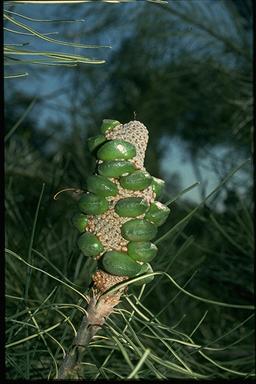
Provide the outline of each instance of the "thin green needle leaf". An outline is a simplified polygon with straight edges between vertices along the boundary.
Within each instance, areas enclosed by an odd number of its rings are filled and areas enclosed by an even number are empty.
[[[8,62],[8,60],[5,64],[5,66],[22,65],[33,64],[40,65],[55,66],[72,67],[77,66],[78,62],[73,62],[75,63],[70,62],[70,60],[67,61],[63,60],[53,60],[51,59],[47,61],[43,59],[41,59],[33,60],[20,60],[16,62]]]
[[[11,46],[18,47],[23,47],[28,45],[31,43],[26,42],[24,43],[20,43],[14,44],[16,43],[10,43],[4,45],[7,47],[13,47]]]
[[[55,22],[53,23],[60,22],[83,22],[86,20],[84,19],[48,19],[50,20],[44,19],[37,19],[29,17],[19,13],[8,10],[5,10],[6,13],[8,13],[16,15],[22,18],[30,21],[41,22]]]
[[[6,357],[7,363],[8,361],[11,365],[11,366],[15,367],[15,368],[19,374],[19,377],[23,379],[25,378],[24,376],[24,372],[21,367],[17,364],[13,358],[8,355]]]
[[[35,234],[36,227],[39,211],[45,187],[45,184],[43,183],[40,194],[38,202],[36,209],[31,235],[28,251],[28,263],[31,263],[32,259],[32,250]],[[27,268],[26,277],[26,281],[24,297],[26,302],[28,297],[28,293],[30,284],[31,275],[31,271],[30,267]]]
[[[119,348],[121,352],[122,353],[125,360],[132,370],[134,370],[134,368],[133,364],[132,364],[128,354],[127,352],[119,340],[118,337],[113,336],[113,340],[115,341]]]
[[[5,294],[6,297],[11,298],[17,300],[23,300],[23,301],[25,300],[24,297],[19,297],[7,294]],[[35,302],[39,303],[41,301],[39,300],[35,300],[29,299],[27,300],[31,302]]]
[[[139,361],[137,365],[127,378],[128,379],[132,379],[130,378],[136,377],[137,373],[140,369],[144,363],[151,351],[149,350],[151,349],[146,349],[144,353]]]
[[[254,310],[255,307],[252,305],[245,305],[231,304],[215,301],[203,298],[196,295],[192,294],[184,289],[175,282],[173,278],[169,275],[167,273],[163,272],[171,281],[178,289],[187,295],[203,302],[216,305],[225,307],[241,309],[250,310]]]
[[[16,345],[18,345],[22,343],[26,342],[32,339],[40,336],[47,333],[56,328],[64,322],[66,320],[59,322],[52,326],[44,330],[37,333],[24,338],[6,345],[5,347],[6,349]]]
[[[51,261],[40,252],[35,249],[32,248],[32,251],[39,256],[49,264],[62,278],[70,284],[72,285],[76,285],[78,288],[78,286],[68,279]]]
[[[189,337],[192,337],[193,335],[198,329],[204,320],[208,313],[208,311],[207,311],[203,314],[202,318],[201,318],[196,326],[190,334]]]
[[[62,351],[63,357],[64,359],[65,357],[66,353],[64,348],[63,347],[58,341],[58,340],[51,335],[52,334],[47,333],[46,335],[52,339],[59,347]],[[58,367],[57,366],[56,374],[57,376],[58,371]]]
[[[70,319],[70,317],[65,315],[63,312],[55,308],[54,309],[55,311],[59,313],[63,318],[64,316],[64,318],[70,326],[74,333],[74,336],[78,335],[77,334],[76,328],[75,327]],[[61,308],[60,306],[59,308]]]
[[[226,332],[219,337],[205,344],[204,348],[216,343],[217,342],[218,342],[227,336],[233,333],[240,328],[245,324],[251,319],[254,318],[254,314],[248,316],[245,320],[237,325],[233,328],[227,332]],[[224,347],[222,347],[221,350],[226,348]]]
[[[68,284],[59,279],[43,270],[32,265],[28,263],[18,255],[14,252],[10,250],[5,248],[5,253],[6,251],[9,255],[13,256],[27,265],[31,268],[43,273],[44,274],[59,282],[75,292],[80,296],[86,301],[87,301],[87,298],[80,292]]]
[[[168,367],[177,372],[181,372],[187,375],[194,377],[198,377],[200,376],[202,378],[206,376],[195,374],[196,373],[189,371],[188,373],[187,368],[184,368],[174,363],[161,359],[152,352],[149,357],[149,360],[157,361],[162,365],[166,367]],[[133,328],[132,328],[129,323],[129,328],[132,334],[134,341],[135,339],[140,346],[140,347],[144,349],[144,347],[143,345],[137,336],[137,335]]]
[[[175,351],[162,337],[160,338],[158,334],[152,330],[152,332],[154,335],[159,337],[159,339],[162,343],[175,357],[183,366],[186,370],[192,374],[192,372],[191,370],[185,362]]]
[[[163,335],[163,339],[167,341],[169,341],[186,346],[187,346],[190,348],[205,350],[216,351],[220,351],[224,349],[222,348],[214,348],[206,347],[202,345],[191,343],[181,340],[169,337],[164,337]],[[158,340],[159,339],[159,335],[154,336],[150,334],[144,332],[140,334],[146,337],[146,338],[150,338]],[[152,329],[150,328],[149,329],[152,333]],[[146,326],[148,327],[147,324]]]
[[[43,40],[53,43],[70,47],[72,46],[72,47],[88,49],[107,48],[111,48],[111,46],[103,46],[91,45],[87,45],[76,43],[62,41],[48,37],[26,25],[25,24],[18,21],[12,17],[8,16],[9,15],[4,14],[4,18],[23,29],[24,29],[30,32],[35,36]]]
[[[237,375],[240,376],[246,376],[248,373],[236,371],[225,367],[222,365],[218,363],[214,360],[210,358],[204,353],[200,351],[199,352],[205,359],[209,361],[214,365],[223,370]]]
[[[135,304],[133,304],[133,302],[127,297],[125,297],[126,299],[132,307],[137,314],[138,312],[138,315],[142,317],[144,320],[149,321],[151,320],[147,317],[140,311],[139,310]]]
[[[250,50],[246,50],[240,47],[239,45],[235,44],[234,40],[228,38],[224,35],[217,29],[213,27],[203,20],[200,20],[199,17],[194,17],[195,14],[192,14],[186,11],[180,12],[178,8],[170,4],[170,2],[167,4],[162,4],[161,8],[166,11],[176,16],[187,23],[193,25],[197,28],[201,29],[205,33],[217,40],[225,44],[227,48],[239,55],[241,55],[247,59],[247,60],[251,60]],[[156,2],[155,3],[156,7],[161,5]]]
[[[35,318],[31,312],[30,310],[29,313],[37,329],[40,334],[40,336],[49,353],[49,354],[51,357],[54,363],[56,375],[58,372],[58,368],[57,363],[47,343],[38,324],[38,323]],[[47,332],[46,334],[48,334]]]
[[[50,293],[43,301],[35,310],[32,315],[34,316],[35,315],[43,308],[45,303],[50,299],[55,292],[56,290],[56,286]],[[16,335],[21,332],[25,325],[25,324],[17,330],[18,331],[13,334]],[[32,311],[28,308],[27,308],[25,313],[28,314],[26,313],[30,314],[31,312]],[[12,339],[11,338],[10,336],[8,340]]]
[[[148,276],[164,275],[168,277],[168,278],[180,291],[189,296],[200,301],[220,306],[239,309],[249,310],[253,310],[256,308],[252,305],[246,305],[232,304],[220,302],[200,297],[189,292],[182,288],[170,275],[165,272],[151,272],[153,273],[145,274]],[[136,278],[130,279],[123,283],[120,283],[111,288],[101,295],[102,298],[114,292],[131,284],[135,281],[139,280],[145,276],[145,275],[141,275],[140,277]]]
[[[211,214],[210,213],[210,218],[212,222],[213,222],[216,227],[222,234],[232,245],[238,249],[243,253],[247,255],[247,251],[229,236],[227,232],[218,222],[215,217]]]
[[[161,237],[155,241],[155,244],[157,244],[170,236],[170,234],[176,230],[182,224],[188,221],[194,214],[194,213],[198,211],[200,207],[202,207],[208,199],[214,195],[233,175],[247,163],[251,160],[250,159],[246,159],[243,163],[233,169],[221,182],[204,200],[186,216],[181,220]]]
[[[136,346],[132,339],[127,336],[126,334],[122,335],[123,334],[116,331],[116,329],[117,329],[122,332],[118,326],[110,319],[112,318],[108,318],[108,327],[118,338],[119,336],[119,340],[123,338],[121,337],[123,336],[126,342],[139,357],[141,357],[141,353],[140,349]],[[153,364],[148,359],[144,361],[146,362],[145,363],[151,370],[155,374],[156,378],[163,379],[165,379],[165,376],[157,370]],[[113,325],[112,328],[109,324],[109,321]],[[145,350],[145,347],[144,349],[142,345],[143,350]]]
[[[194,240],[192,236],[191,236],[186,239],[186,240],[178,250],[173,256],[165,267],[166,270],[170,270],[171,265],[172,265],[179,255],[181,255],[194,241]],[[151,284],[151,287],[148,287],[146,292],[144,296],[144,298],[148,296],[156,287],[159,282],[156,281]],[[194,272],[190,278],[191,280],[196,272]],[[161,276],[160,275],[159,280],[161,280],[163,276]]]
[[[19,73],[11,75],[5,75],[4,78],[7,79],[17,78],[24,77],[28,76],[28,73],[26,72],[22,73]]]
[[[36,326],[27,322],[15,320],[16,319],[14,319],[9,320],[13,323],[17,324],[21,324],[23,327],[26,326],[31,327],[35,329],[36,327]]]
[[[5,27],[3,29],[8,32],[9,32],[21,35],[28,36],[34,36],[34,34],[30,33],[22,32],[18,31]],[[57,32],[50,32],[46,33],[42,33],[42,35],[46,36],[51,35],[55,35],[59,33]],[[5,46],[11,45],[9,44],[5,44]],[[28,42],[26,45],[29,44]]]
[[[60,60],[74,62],[78,62],[92,64],[101,64],[105,63],[105,60],[91,59],[80,55],[64,54],[60,52],[40,51],[36,51],[22,50],[14,49],[10,47],[4,47],[4,53],[6,53],[9,55],[21,55],[30,56],[28,55],[37,56],[44,56],[50,58],[58,59]]]
[[[185,189],[181,192],[176,195],[175,197],[170,200],[169,200],[164,204],[168,206],[169,205],[175,201],[180,197],[194,188],[199,185],[201,184],[199,182],[195,182],[195,183]]]
[[[30,103],[27,108],[19,119],[5,136],[4,140],[5,144],[11,136],[16,130],[24,120],[29,113],[32,109],[36,102],[37,98],[35,97]],[[27,72],[26,75],[28,75]],[[21,75],[23,75],[22,73]]]

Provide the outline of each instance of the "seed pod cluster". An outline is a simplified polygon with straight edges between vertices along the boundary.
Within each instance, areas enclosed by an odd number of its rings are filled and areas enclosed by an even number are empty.
[[[149,263],[157,255],[157,247],[151,242],[157,234],[157,227],[165,222],[169,214],[169,208],[155,199],[159,198],[164,188],[164,181],[151,176],[144,167],[144,160],[148,139],[148,131],[142,123],[134,121],[124,125],[115,120],[103,120],[101,134],[88,139],[88,149],[96,158],[96,173],[87,178],[86,191],[81,197],[78,204],[80,212],[75,214],[72,220],[73,224],[81,234],[78,240],[78,245],[82,253],[86,256],[95,258],[98,262],[98,269],[93,278],[95,287],[103,292],[114,284],[123,280],[153,271]],[[146,277],[134,284],[138,285],[150,282],[154,277]]]

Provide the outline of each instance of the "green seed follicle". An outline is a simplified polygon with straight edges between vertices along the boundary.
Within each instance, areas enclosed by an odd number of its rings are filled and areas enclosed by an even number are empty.
[[[104,250],[104,248],[97,236],[89,232],[86,232],[78,238],[78,245],[80,249],[85,256],[95,257],[102,253]]]
[[[108,140],[106,138],[104,135],[97,135],[92,137],[87,140],[87,144],[90,152],[93,153],[97,150],[98,150],[101,145]]]
[[[158,226],[162,225],[167,219],[169,215],[170,211],[170,209],[165,205],[160,202],[156,201],[154,202],[152,202],[148,210],[145,215],[145,219],[157,225]]]
[[[122,124],[119,121],[110,119],[104,119],[101,126],[101,132],[104,134],[109,131],[116,127],[117,126]]]
[[[103,144],[97,152],[97,158],[100,160],[106,161],[115,160],[127,160],[132,158],[136,156],[136,149],[134,145],[124,140],[116,139],[114,140],[110,140]]]
[[[121,199],[116,203],[115,207],[115,211],[119,216],[124,217],[137,217],[145,213],[148,208],[148,204],[143,197],[130,197],[122,199]]]
[[[110,180],[108,178],[101,175],[92,175],[87,178],[87,190],[91,192],[102,197],[106,197],[113,196],[117,195],[118,191],[117,185]]]
[[[108,210],[109,206],[109,202],[107,201],[105,197],[102,197],[92,193],[87,193],[83,195],[82,196],[78,203],[79,209],[84,213],[90,215],[98,215],[104,213]]]
[[[153,239],[156,235],[157,233],[157,229],[156,225],[146,220],[142,219],[133,219],[124,223],[121,228],[121,233],[123,237],[127,240],[132,241],[149,241]]]
[[[78,212],[79,213],[75,213],[72,218],[72,222],[75,228],[80,232],[84,232],[86,227],[88,223],[88,217],[82,213]]]
[[[154,177],[152,177],[152,188],[156,198],[160,198],[163,193],[165,186],[165,181],[161,179]]]
[[[137,191],[138,190],[143,190],[150,186],[152,179],[151,175],[147,172],[142,170],[138,170],[134,172],[127,176],[120,177],[120,185],[125,189]]]
[[[91,153],[96,155],[96,174],[88,177],[86,186],[88,192],[82,196],[79,202],[80,213],[72,219],[74,225],[80,232],[84,232],[78,239],[79,247],[85,255],[98,259],[98,267],[110,274],[117,276],[127,276],[132,277],[153,271],[149,263],[157,255],[157,248],[151,241],[156,235],[158,226],[163,224],[169,213],[169,208],[154,200],[160,196],[164,188],[164,181],[150,175],[143,166],[144,156],[144,150],[147,144],[147,133],[141,134],[137,129],[143,129],[143,125],[137,121],[139,127],[126,125],[122,125],[118,120],[104,119],[102,123],[100,134],[89,139],[88,146]],[[115,226],[119,225],[120,232],[116,248],[121,251],[114,250],[112,246],[116,231],[112,229],[112,218]],[[139,285],[151,281],[154,277],[145,277],[134,285]],[[95,218],[98,214],[103,216]],[[123,218],[129,218],[124,222]],[[131,132],[131,128],[136,130]],[[109,244],[106,239],[110,239]]]
[[[140,241],[142,242],[129,242],[127,247],[128,249],[128,255],[135,260],[138,261],[145,263],[145,262],[149,262],[155,257],[157,253],[157,249],[156,245],[150,242],[144,242]]]
[[[118,178],[118,177],[127,175],[135,171],[135,166],[131,161],[127,160],[116,160],[104,161],[98,160],[98,173],[106,177]]]
[[[108,251],[103,255],[102,262],[103,267],[105,271],[111,274],[119,276],[125,276],[132,277],[139,273],[141,269],[141,265],[128,256],[128,254],[123,252],[115,251]]]

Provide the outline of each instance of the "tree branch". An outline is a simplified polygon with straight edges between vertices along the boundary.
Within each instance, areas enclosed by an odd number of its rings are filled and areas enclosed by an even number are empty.
[[[123,293],[124,289],[118,291],[114,293],[101,298],[102,292],[92,289],[89,303],[87,309],[87,314],[83,318],[77,333],[67,354],[60,366],[56,379],[76,379],[81,378],[79,371],[81,367],[81,363],[86,349],[97,332],[101,329],[107,318],[113,311],[114,307],[120,302],[120,297]]]

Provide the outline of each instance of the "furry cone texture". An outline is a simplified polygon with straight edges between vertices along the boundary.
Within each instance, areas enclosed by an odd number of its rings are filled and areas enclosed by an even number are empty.
[[[127,252],[127,247],[128,241],[123,238],[121,234],[121,227],[125,222],[131,219],[126,217],[121,217],[114,211],[114,207],[117,201],[124,198],[133,197],[143,197],[149,204],[154,201],[155,195],[151,186],[141,191],[133,191],[122,188],[118,180],[119,179],[111,178],[111,181],[117,185],[118,189],[118,195],[106,198],[109,202],[109,207],[108,211],[101,215],[93,216],[89,216],[87,230],[96,235],[104,246],[104,252],[112,250]],[[148,130],[143,124],[138,121],[132,121],[126,124],[120,124],[105,134],[108,140],[121,139],[131,143],[136,147],[136,156],[130,160],[135,166],[137,170],[145,170],[144,165],[144,161],[148,140]],[[128,279],[128,276],[114,276],[101,270],[98,270],[93,277],[94,287],[97,291],[102,293],[121,281]],[[98,258],[102,257],[102,253]]]
[[[118,180],[113,178],[111,180],[118,186],[118,195],[106,198],[110,202],[108,211],[101,215],[93,216],[89,216],[87,230],[96,235],[104,246],[104,252],[112,250],[127,252],[127,247],[128,241],[123,238],[121,234],[121,228],[122,224],[131,219],[124,217],[120,217],[114,210],[114,204],[122,198],[133,197],[142,197],[149,203],[154,201],[155,195],[151,186],[141,191],[133,191],[122,188]],[[138,170],[145,170],[144,165],[144,161],[148,140],[148,129],[140,122],[135,120],[125,124],[120,124],[105,134],[108,140],[121,139],[131,143],[136,147],[136,156],[130,160],[135,165]],[[108,296],[106,296],[97,302],[97,311],[93,311],[93,318],[94,324],[103,324],[103,318],[107,318],[115,306],[119,303],[121,295],[125,289],[122,289]],[[113,286],[129,278],[126,276],[114,276],[102,270],[98,270],[93,276],[94,288],[94,296],[99,296],[104,292]],[[103,255],[101,254],[99,258]]]
[[[75,350],[81,355],[84,349],[96,333],[104,324],[108,316],[112,313],[115,306],[120,302],[120,298],[126,288],[121,288],[113,293],[101,295],[115,285],[129,278],[126,276],[114,276],[100,269],[93,275],[93,287],[88,298],[87,314],[84,318],[70,350],[60,368],[58,378],[74,377],[73,375],[77,370],[79,366],[79,359],[75,360]],[[111,178],[118,188],[118,195],[107,197],[109,204],[109,209],[104,214],[95,216],[88,216],[88,224],[85,230],[96,235],[104,246],[104,251],[98,256],[98,260],[106,251],[116,250],[126,252],[128,241],[123,238],[121,234],[121,227],[123,223],[129,220],[129,218],[121,217],[115,213],[114,208],[115,203],[123,198],[132,197],[143,197],[149,204],[156,198],[151,186],[141,191],[135,191],[123,189],[117,179]],[[141,123],[135,120],[125,124],[120,124],[105,134],[108,140],[117,139],[122,139],[134,145],[136,149],[136,156],[130,160],[138,170],[145,170],[144,165],[144,161],[148,140],[148,129]],[[97,160],[99,164],[102,160]]]

